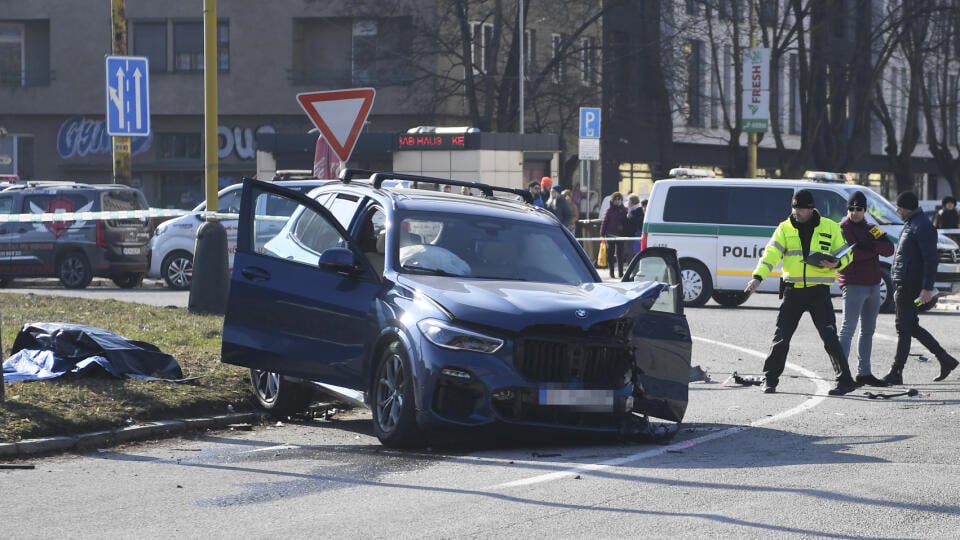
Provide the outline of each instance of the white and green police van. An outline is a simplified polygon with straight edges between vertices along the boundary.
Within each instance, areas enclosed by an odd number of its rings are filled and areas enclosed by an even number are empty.
[[[777,225],[790,214],[792,196],[799,188],[812,191],[819,214],[839,222],[846,216],[847,200],[852,192],[859,190],[865,194],[868,204],[868,221],[880,225],[896,244],[903,225],[894,205],[866,186],[846,183],[846,175],[830,173],[808,173],[807,178],[790,180],[717,178],[701,177],[697,171],[675,169],[670,176],[694,176],[689,178],[660,180],[654,183],[649,199],[642,232],[642,247],[669,247],[676,250],[680,259],[683,281],[685,306],[702,306],[711,298],[722,306],[732,307],[742,304],[749,296],[743,290]],[[948,293],[960,279],[960,249],[955,242],[940,233],[938,241],[939,262],[936,287]],[[893,312],[892,287],[889,271],[892,258],[881,258],[883,281],[881,288],[883,312]],[[779,266],[761,285],[757,292],[778,293],[781,273]],[[834,284],[834,294],[840,294],[839,288]]]

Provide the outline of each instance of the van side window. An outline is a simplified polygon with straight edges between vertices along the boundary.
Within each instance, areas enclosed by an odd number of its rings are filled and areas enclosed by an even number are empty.
[[[0,197],[0,214],[9,214],[13,213],[13,198],[11,195],[6,197]]]
[[[748,187],[730,186],[689,185],[691,186],[673,186],[668,190],[664,208],[664,222],[674,222],[739,225],[775,226],[789,216],[793,190],[789,188]]]
[[[837,193],[830,191],[818,189],[811,189],[817,210],[823,216],[837,222],[841,221],[847,214],[847,201]]]

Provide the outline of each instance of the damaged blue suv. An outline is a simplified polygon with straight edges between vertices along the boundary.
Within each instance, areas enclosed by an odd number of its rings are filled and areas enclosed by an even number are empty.
[[[650,417],[681,423],[687,404],[692,339],[683,309],[676,252],[654,247],[636,255],[621,283],[604,283],[577,240],[549,212],[531,205],[526,191],[473,182],[347,169],[340,180],[303,195],[267,182],[244,181],[237,244],[223,334],[222,361],[250,368],[254,394],[262,407],[280,417],[307,409],[317,389],[354,396],[371,408],[374,432],[385,446],[402,447],[422,445],[430,431],[501,426],[631,434]],[[279,197],[298,207],[290,216],[257,215],[260,199]],[[480,197],[443,193],[442,185],[471,187]],[[265,244],[259,232],[277,221],[284,223]]]

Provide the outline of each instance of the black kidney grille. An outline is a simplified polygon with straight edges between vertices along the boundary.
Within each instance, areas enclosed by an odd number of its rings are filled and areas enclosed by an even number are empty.
[[[524,378],[547,383],[582,383],[591,387],[608,388],[621,388],[629,379],[632,357],[627,346],[619,343],[600,343],[588,341],[564,341],[537,339],[525,339],[518,344],[514,362],[515,368]]]

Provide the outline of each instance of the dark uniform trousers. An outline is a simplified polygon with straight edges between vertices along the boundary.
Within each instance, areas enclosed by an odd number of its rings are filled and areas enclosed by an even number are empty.
[[[809,312],[836,374],[836,381],[852,382],[850,370],[837,335],[836,318],[830,294],[830,287],[826,285],[819,285],[807,287],[792,287],[788,285],[784,291],[784,296],[777,319],[776,328],[770,352],[763,365],[764,377],[768,385],[776,386],[784,369],[792,338],[801,318],[805,312]]]
[[[934,337],[919,324],[919,307],[913,302],[920,294],[920,287],[908,285],[903,283],[897,283],[894,298],[896,314],[895,324],[898,335],[897,347],[894,359],[894,369],[898,371],[903,369],[910,351],[911,338],[915,338],[941,361],[949,355]]]

